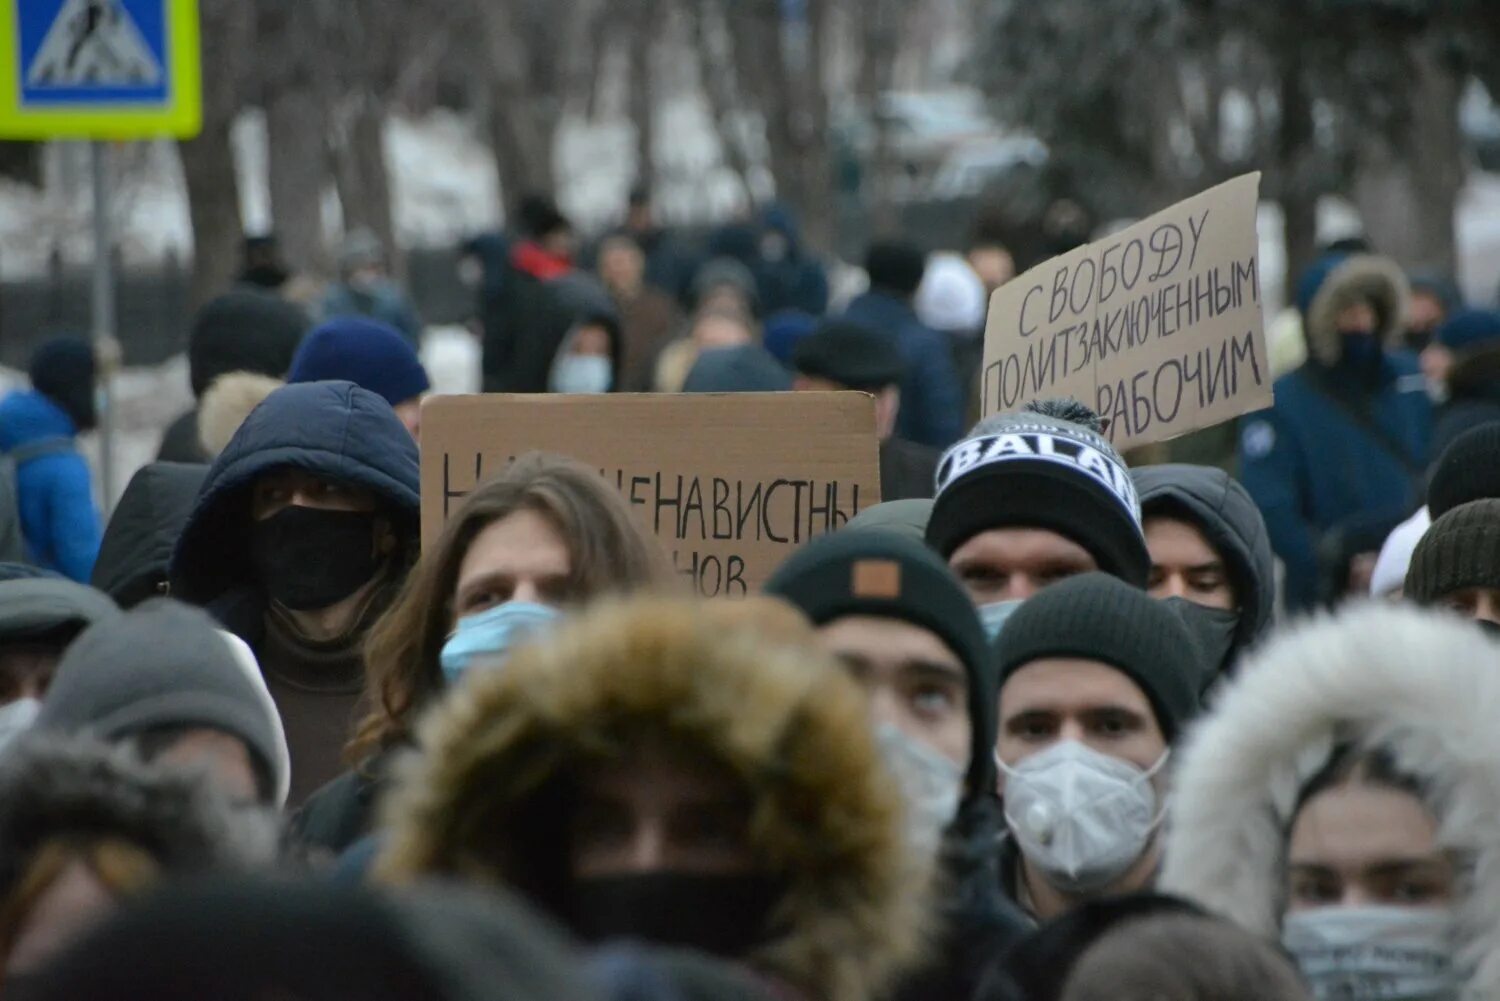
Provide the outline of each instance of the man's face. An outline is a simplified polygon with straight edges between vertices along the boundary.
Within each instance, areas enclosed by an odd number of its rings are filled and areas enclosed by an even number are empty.
[[[1375,310],[1369,302],[1360,300],[1343,307],[1337,314],[1335,324],[1338,333],[1360,335],[1374,333],[1378,322],[1378,318]]]
[[[603,764],[588,769],[581,778],[578,803],[571,820],[569,850],[571,876],[580,879],[664,872],[725,875],[753,872],[756,860],[749,843],[750,800],[729,771],[679,749],[646,744],[627,760]]]
[[[1010,767],[1064,740],[1075,740],[1099,752],[1128,762],[1143,770],[1151,768],[1167,750],[1167,743],[1147,695],[1127,675],[1101,662],[1079,658],[1049,658],[1029,663],[1010,676],[1001,690],[999,702],[1000,727],[997,754]]]
[[[741,346],[752,343],[753,335],[746,323],[731,316],[720,314],[709,314],[699,318],[693,325],[691,337],[699,346],[706,349]]]
[[[522,601],[559,608],[577,596],[570,593],[572,562],[568,543],[551,520],[536,511],[520,510],[497,520],[484,528],[471,543],[458,568],[452,604],[454,626],[459,619],[507,602]]]
[[[43,699],[64,650],[58,643],[36,641],[0,642],[0,705],[26,698]]]
[[[256,521],[266,520],[288,507],[296,506],[335,511],[373,511],[376,506],[374,495],[370,491],[331,480],[297,469],[279,469],[267,473],[255,481],[252,497],[252,515]]]
[[[643,279],[645,264],[644,255],[632,241],[613,239],[605,242],[600,251],[598,262],[599,276],[606,286],[616,292],[633,292],[639,287]]]
[[[154,763],[186,768],[206,774],[210,781],[233,802],[252,803],[259,799],[259,786],[248,747],[240,738],[215,729],[200,727],[185,731],[152,757]]]
[[[1500,624],[1500,589],[1475,587],[1462,589],[1446,596],[1438,603],[1443,607],[1447,608],[1466,618],[1476,621]]]
[[[854,615],[833,620],[818,629],[821,646],[839,657],[870,698],[872,716],[877,723],[888,723],[963,768],[970,762],[972,733],[968,710],[968,681],[961,659],[934,633],[911,623],[884,617]]]
[[[950,556],[949,565],[962,582],[976,605],[1029,598],[1043,588],[1067,577],[1099,569],[1095,558],[1080,545],[1052,531],[1033,528],[997,528],[982,532],[965,542]]]
[[[1160,599],[1178,597],[1210,608],[1234,610],[1240,606],[1225,563],[1196,526],[1186,521],[1168,517],[1147,518],[1144,526],[1147,545],[1152,563],[1148,589],[1152,596]]]
[[[991,293],[1012,279],[1015,274],[1015,266],[1013,258],[1009,251],[997,245],[975,247],[970,251],[968,258],[970,265],[982,280],[987,293]]]

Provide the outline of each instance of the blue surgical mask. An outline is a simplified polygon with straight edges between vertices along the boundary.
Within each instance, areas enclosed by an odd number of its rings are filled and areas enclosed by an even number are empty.
[[[613,381],[613,368],[609,359],[601,356],[569,354],[558,360],[551,377],[551,388],[553,392],[568,394],[596,394],[609,392]]]
[[[493,666],[501,665],[518,645],[553,626],[562,616],[561,612],[549,606],[523,601],[510,601],[462,618],[441,650],[440,663],[446,682],[452,684],[472,665],[480,662]]]
[[[1010,600],[986,604],[978,606],[978,613],[988,640],[993,644],[1001,634],[1007,621],[1023,603],[1025,599]]]

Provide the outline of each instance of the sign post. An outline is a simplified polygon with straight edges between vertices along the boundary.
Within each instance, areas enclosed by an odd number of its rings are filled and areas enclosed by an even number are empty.
[[[0,16],[0,138],[37,140],[90,139],[94,256],[91,292],[92,336],[101,365],[100,443],[102,492],[107,508],[115,495],[112,382],[115,347],[115,298],[106,142],[163,137],[191,138],[201,129],[199,30],[197,0],[4,0]]]

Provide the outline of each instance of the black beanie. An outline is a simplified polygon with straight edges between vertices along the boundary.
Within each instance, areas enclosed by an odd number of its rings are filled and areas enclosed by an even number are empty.
[[[872,290],[888,292],[902,298],[909,298],[914,296],[921,283],[926,267],[926,257],[920,248],[911,243],[903,241],[885,241],[872,244],[867,251],[865,266]]]
[[[1151,562],[1144,540],[1138,496],[1125,462],[1103,436],[1082,424],[1029,409],[986,419],[942,457],[937,472],[937,494],[927,530],[927,542],[946,558],[977,534],[995,528],[1026,527],[1050,530],[1079,544],[1091,553],[1101,570],[1142,588],[1147,584]],[[1029,406],[1062,409],[1059,400]],[[1079,414],[1093,415],[1076,404]]]
[[[1204,656],[1196,639],[1180,617],[1165,604],[1108,574],[1092,573],[1071,577],[1046,588],[1022,604],[1007,621],[997,644],[1000,689],[1020,669],[1040,659],[1072,657],[1102,662],[1127,675],[1151,701],[1159,725],[1169,744],[1199,710],[1198,682],[1202,675]]]
[[[817,626],[843,617],[861,615],[901,620],[923,628],[937,635],[963,663],[968,681],[972,748],[968,779],[970,789],[993,789],[996,677],[984,630],[970,598],[947,565],[919,541],[885,531],[848,529],[816,539],[789,557],[766,582],[763,590],[798,607]]]
[[[236,289],[215,298],[204,305],[195,316],[189,336],[188,352],[191,385],[195,397],[200,397],[218,376],[237,371],[246,371],[281,379],[286,376],[298,347],[309,326],[307,317],[298,307],[270,293],[245,289]]]
[[[96,425],[95,394],[95,362],[93,348],[87,340],[75,337],[60,337],[48,341],[39,347],[32,356],[28,374],[34,389],[54,402],[65,412],[78,431],[88,431]]]
[[[1500,589],[1500,499],[1481,499],[1458,506],[1433,522],[1414,550],[1405,583],[1405,597],[1419,605],[1433,605],[1455,592],[1472,588]]]
[[[1428,509],[1434,521],[1461,505],[1484,498],[1500,498],[1500,421],[1477,425],[1455,437],[1434,464],[1428,491]]]
[[[824,323],[797,344],[793,354],[793,367],[800,375],[824,379],[853,390],[875,392],[900,383],[905,372],[905,364],[894,339],[884,334],[847,321],[832,321]]]

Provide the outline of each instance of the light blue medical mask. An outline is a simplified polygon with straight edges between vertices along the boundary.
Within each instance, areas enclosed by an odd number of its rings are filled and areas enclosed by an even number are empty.
[[[510,601],[462,618],[441,650],[440,663],[446,682],[451,685],[473,664],[482,662],[494,666],[502,664],[520,643],[552,627],[562,616],[561,612],[549,606],[523,601]]]
[[[1010,600],[980,605],[977,610],[986,635],[991,644],[996,642],[1009,618],[1024,604],[1025,599]]]
[[[41,702],[34,698],[26,697],[0,705],[0,751],[25,732],[30,729],[40,712]]]

